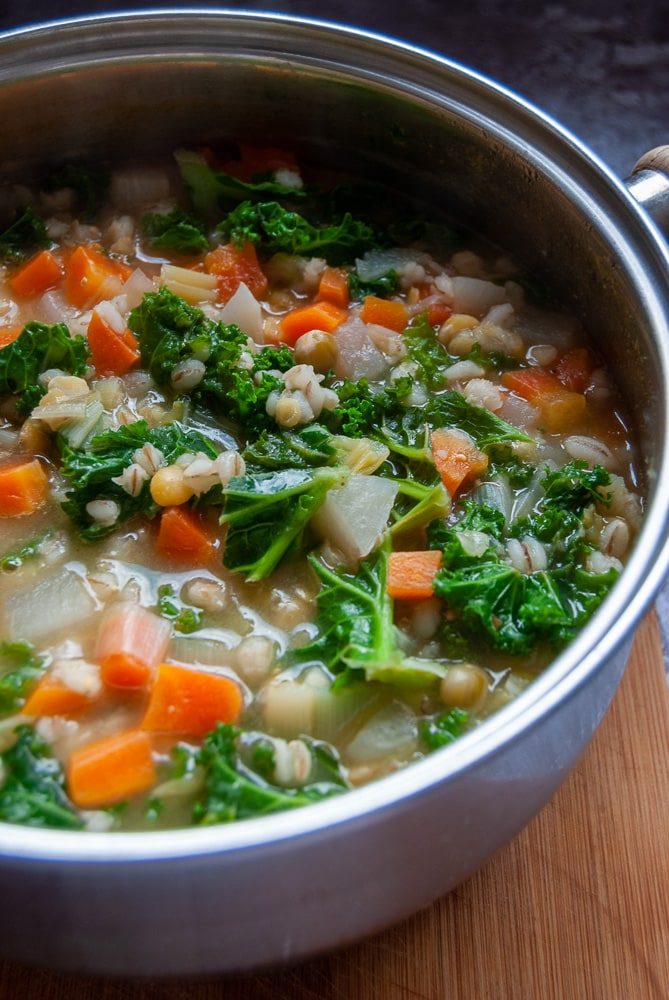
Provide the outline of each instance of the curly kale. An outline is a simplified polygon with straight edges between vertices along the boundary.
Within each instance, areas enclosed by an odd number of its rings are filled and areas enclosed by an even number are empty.
[[[0,259],[11,262],[20,263],[39,250],[48,247],[51,243],[46,226],[43,220],[39,218],[31,206],[17,208],[13,222],[4,231],[0,232]]]
[[[207,251],[210,245],[206,235],[205,226],[196,218],[175,205],[169,213],[146,213],[142,219],[142,232],[144,237],[154,249],[166,249],[187,256],[194,256]]]
[[[51,755],[50,748],[29,725],[21,725],[16,730],[17,738],[15,743],[0,755],[4,773],[4,779],[0,788],[0,817],[2,821],[37,827],[51,827],[69,829],[80,829],[84,823],[66,794],[64,773],[59,761]]]
[[[0,395],[12,395],[18,397],[17,405],[21,413],[28,413],[46,392],[46,387],[39,384],[39,376],[48,369],[56,368],[78,376],[84,375],[87,367],[88,349],[86,342],[82,336],[71,336],[69,329],[64,323],[58,323],[50,326],[34,321],[27,324],[17,338],[10,344],[0,349]]]

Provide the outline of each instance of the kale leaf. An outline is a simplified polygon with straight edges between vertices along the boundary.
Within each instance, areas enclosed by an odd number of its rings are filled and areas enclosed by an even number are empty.
[[[10,344],[0,349],[0,395],[16,395],[20,412],[29,412],[46,392],[46,387],[39,384],[39,375],[52,368],[56,368],[78,376],[86,374],[88,351],[85,339],[80,336],[72,337],[65,323],[58,323],[50,326],[34,321],[27,324],[17,338]]]
[[[145,481],[139,494],[133,497],[120,485],[111,481],[133,463],[135,452],[149,443],[162,452],[166,464],[172,464],[181,454],[202,452],[210,458],[216,457],[217,451],[204,436],[175,422],[159,427],[151,427],[142,419],[130,424],[106,431],[91,438],[84,449],[76,450],[60,440],[62,465],[61,470],[72,486],[61,506],[76,527],[81,537],[89,540],[102,538],[116,530],[119,525],[140,512],[152,517],[158,509],[151,496],[149,480]],[[111,500],[118,504],[118,518],[111,524],[93,521],[85,508],[92,500]]]
[[[43,673],[45,668],[45,662],[44,657],[36,656],[31,645],[23,642],[15,642],[11,643],[5,641],[0,644],[0,715],[10,715],[16,713],[22,706],[30,690]]]
[[[205,370],[202,380],[188,392],[192,400],[231,420],[241,423],[248,433],[256,433],[272,422],[266,411],[266,402],[271,392],[284,388],[283,380],[272,374],[273,370],[286,370],[294,364],[291,351],[284,346],[277,348],[267,347],[255,354],[251,368],[239,362],[248,345],[248,337],[235,325],[214,321],[201,310],[191,306],[164,286],[158,292],[146,294],[140,304],[129,314],[128,325],[138,338],[142,363],[160,387],[172,387],[172,374],[179,363],[192,359],[202,360]]]
[[[461,708],[455,707],[447,711],[424,720],[420,728],[420,736],[427,749],[432,752],[455,741],[465,731],[469,718],[468,713]]]
[[[83,827],[83,822],[67,795],[63,770],[58,760],[52,756],[48,746],[29,725],[17,726],[17,738],[15,743],[0,755],[5,776],[0,791],[0,819],[7,822],[39,827],[50,827],[76,829]]]
[[[322,745],[311,743],[310,749],[317,769],[323,772],[325,778],[297,789],[281,788],[268,782],[262,775],[273,771],[271,740],[256,741],[251,752],[251,763],[256,765],[254,770],[244,762],[239,751],[240,731],[233,726],[219,723],[196,752],[196,762],[203,771],[205,790],[202,799],[194,806],[194,821],[202,826],[261,816],[309,804],[345,790],[347,786],[334,759]]]
[[[169,213],[146,213],[142,219],[142,231],[144,236],[154,249],[166,249],[188,256],[198,255],[209,250],[210,245],[205,232],[205,227],[198,219],[175,205]]]
[[[270,574],[287,553],[299,548],[306,528],[311,518],[323,502],[328,490],[341,482],[345,473],[341,468],[287,468],[269,472],[233,477],[223,491],[225,507],[220,522],[228,526],[223,561],[226,568],[245,573],[248,581],[260,580]]]
[[[405,655],[400,647],[398,631],[394,623],[394,602],[387,589],[389,544],[387,539],[371,556],[361,562],[356,573],[332,569],[312,555],[309,560],[322,585],[317,597],[317,612],[315,620],[319,632],[314,639],[294,654],[300,661],[319,660],[336,676],[335,685],[342,686],[357,680],[378,681],[404,686],[423,685],[444,675],[446,669],[442,664]]]
[[[37,215],[31,206],[17,208],[13,222],[0,234],[0,258],[9,261],[19,263],[31,256],[35,252],[50,245],[50,241],[45,223]]]
[[[280,253],[323,257],[330,264],[340,264],[351,261],[377,243],[376,233],[370,225],[354,218],[347,212],[340,219],[321,226],[314,225],[301,214],[288,210],[275,201],[254,203],[250,201],[245,201],[235,207],[218,226],[218,231],[225,240],[241,246],[248,241],[256,245],[260,252],[267,257]]]
[[[289,468],[308,469],[331,463],[337,453],[330,432],[320,425],[313,423],[297,430],[285,430],[274,433],[263,431],[260,436],[248,444],[243,453],[247,470],[273,470]]]
[[[280,183],[273,179],[266,178],[244,181],[232,175],[212,168],[201,154],[193,151],[180,150],[174,155],[193,210],[200,218],[211,219],[230,209],[241,201],[251,201],[272,198],[288,198],[292,200],[304,197],[304,191]]]

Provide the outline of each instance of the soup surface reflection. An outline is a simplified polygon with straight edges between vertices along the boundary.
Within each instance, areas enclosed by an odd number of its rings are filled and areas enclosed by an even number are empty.
[[[173,164],[94,171],[69,166],[31,186],[7,185],[0,199],[0,525],[0,819],[15,823],[95,830],[150,829],[230,821],[303,805],[372,781],[455,741],[521,692],[594,613],[621,571],[642,518],[632,440],[608,373],[575,319],[556,307],[508,256],[368,185],[314,178],[287,151],[239,147],[228,154],[178,150]]]

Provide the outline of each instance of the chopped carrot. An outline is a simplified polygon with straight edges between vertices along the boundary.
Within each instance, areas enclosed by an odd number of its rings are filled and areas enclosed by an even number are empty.
[[[371,295],[367,295],[364,300],[361,312],[361,318],[364,322],[379,325],[397,332],[403,332],[408,322],[408,314],[405,306],[402,302],[390,299],[384,299]]]
[[[463,486],[485,472],[488,465],[488,456],[478,449],[472,440],[461,432],[442,428],[431,431],[431,447],[435,466],[440,474],[443,484],[452,496]]]
[[[317,301],[327,301],[341,309],[346,309],[350,302],[348,280],[348,275],[345,269],[331,266],[326,266],[321,276],[317,296]]]
[[[145,687],[151,680],[159,663],[165,658],[173,631],[169,622],[150,610],[130,601],[120,601],[109,606],[102,618],[96,637],[95,658],[100,664],[102,680],[108,686],[117,688],[134,689]]]
[[[254,244],[247,240],[241,247],[230,244],[220,245],[206,255],[204,262],[205,271],[216,276],[219,301],[227,302],[237,290],[242,281],[258,300],[266,295],[268,290],[268,282],[259,262]]]
[[[0,516],[5,517],[33,513],[41,506],[46,499],[48,491],[48,479],[46,471],[38,459],[29,459],[0,467]]]
[[[545,430],[551,433],[558,433],[567,431],[585,416],[586,400],[584,395],[566,388],[556,375],[539,368],[527,368],[504,372],[502,376],[502,384],[517,395],[525,399],[539,410]]]
[[[12,326],[0,328],[0,349],[7,346],[15,341],[22,331],[23,327],[20,325],[14,325]]]
[[[124,375],[137,363],[140,357],[140,352],[137,339],[133,333],[127,328],[120,332],[115,329],[101,314],[98,309],[94,309],[88,326],[87,337],[93,365],[99,375]]]
[[[433,584],[434,578],[440,567],[442,556],[438,550],[392,551],[389,556],[387,583],[387,590],[390,596],[396,599],[409,600],[427,598],[433,595]]]
[[[70,304],[80,309],[90,308],[102,299],[110,298],[119,291],[122,285],[132,272],[132,268],[104,254],[99,247],[92,245],[80,245],[72,253],[66,263],[65,278],[65,294]]]
[[[332,333],[347,318],[347,311],[327,301],[321,301],[297,307],[284,315],[279,324],[279,333],[281,341],[291,346],[305,333],[316,330]]]
[[[216,540],[207,530],[197,512],[183,505],[165,507],[161,514],[156,546],[160,553],[168,557],[201,565],[209,562],[215,553],[217,546]]]
[[[240,685],[228,676],[199,669],[164,663],[159,666],[157,675],[151,690],[145,715],[141,724],[142,729],[158,733],[171,733],[202,737],[212,730],[218,722],[233,723],[238,719],[243,707],[243,695]]]
[[[591,385],[593,373],[597,366],[595,359],[587,348],[575,348],[563,352],[551,367],[551,371],[565,388],[578,393],[584,393]]]
[[[430,302],[427,307],[427,320],[430,326],[441,326],[452,314],[453,310],[449,304],[442,300],[437,299]]]
[[[40,294],[58,285],[64,275],[61,265],[53,254],[48,250],[42,250],[25,263],[9,280],[14,292],[21,296],[28,297]]]
[[[97,809],[112,805],[149,789],[157,780],[150,735],[142,730],[128,730],[76,748],[70,756],[67,769],[67,782],[69,795],[75,805],[82,809]]]
[[[23,714],[33,716],[68,716],[75,715],[91,705],[93,699],[90,694],[72,689],[58,679],[47,675],[40,680],[27,699],[21,710]]]

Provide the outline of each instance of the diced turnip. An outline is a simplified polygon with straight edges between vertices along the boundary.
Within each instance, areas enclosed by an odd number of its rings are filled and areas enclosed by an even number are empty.
[[[452,307],[454,312],[483,317],[494,306],[508,301],[504,287],[486,280],[459,275],[451,278],[453,298]]]
[[[354,763],[361,763],[391,756],[396,759],[407,759],[416,749],[418,741],[418,726],[415,714],[406,704],[395,700],[379,710],[366,722],[349,743],[344,757]]]
[[[312,520],[312,525],[318,534],[347,562],[355,562],[369,554],[380,542],[397,495],[398,485],[390,479],[356,473],[351,473],[342,487],[330,490],[324,502]]]
[[[220,315],[221,321],[226,324],[235,324],[257,343],[263,343],[263,327],[262,312],[260,304],[245,283],[241,282],[237,289],[222,309]]]
[[[21,641],[36,642],[52,632],[60,632],[69,629],[90,617],[96,610],[97,602],[80,575],[72,569],[66,568],[43,578],[30,587],[16,591],[7,599],[5,609],[5,635],[9,642]]]
[[[388,359],[380,349],[372,342],[367,325],[358,317],[352,317],[338,327],[336,335],[337,344],[339,351],[334,373],[341,378],[346,377],[354,381],[364,377],[370,380],[380,379],[388,373],[390,365]]]

